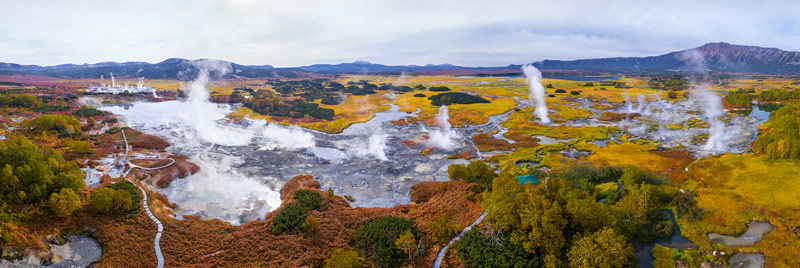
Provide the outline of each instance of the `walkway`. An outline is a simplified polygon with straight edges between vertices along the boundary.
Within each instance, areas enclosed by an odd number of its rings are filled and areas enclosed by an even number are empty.
[[[440,268],[441,263],[443,259],[447,249],[458,240],[467,232],[474,226],[480,223],[487,215],[487,211],[484,211],[482,215],[474,222],[470,225],[465,228],[459,235],[455,237],[442,248],[439,252],[436,259],[433,265],[433,268]]]
[[[145,190],[137,184],[132,181],[131,182],[139,188],[142,194],[143,198],[143,206],[149,218],[157,224],[157,233],[155,238],[154,247],[157,259],[157,268],[164,268],[164,259],[161,250],[160,245],[160,241],[162,234],[163,230],[163,226],[161,222],[156,218],[149,208],[147,194]],[[173,162],[162,167],[148,169],[134,165],[127,159],[129,152],[129,147],[127,139],[125,134],[124,129],[121,130],[125,143],[126,150],[125,155],[125,161],[130,165],[130,169],[125,172],[123,176],[126,180],[130,181],[127,176],[128,172],[134,168],[141,168],[147,170],[152,170],[167,167],[174,163],[174,159],[169,159]],[[143,158],[132,158],[135,159],[145,159]]]

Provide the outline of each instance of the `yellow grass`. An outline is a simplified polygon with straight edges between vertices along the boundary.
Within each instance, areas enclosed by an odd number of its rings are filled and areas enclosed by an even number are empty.
[[[766,255],[767,261],[774,267],[800,267],[800,237],[791,230],[800,226],[800,168],[800,162],[793,160],[775,160],[749,154],[741,155],[727,154],[701,159],[689,167],[691,179],[684,184],[683,188],[696,193],[698,206],[704,209],[706,213],[702,221],[692,222],[682,218],[678,220],[685,236],[697,243],[701,250],[709,250],[712,246],[707,242],[706,234],[712,232],[737,235],[745,231],[747,222],[755,219],[768,221],[776,227],[772,232],[764,236],[764,240],[751,247],[736,248],[740,250],[761,251]]]

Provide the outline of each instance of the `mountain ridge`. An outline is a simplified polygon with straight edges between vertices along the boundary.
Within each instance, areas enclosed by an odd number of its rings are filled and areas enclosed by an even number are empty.
[[[531,63],[544,72],[592,72],[624,74],[663,72],[714,72],[768,74],[800,74],[800,52],[755,46],[737,45],[721,42],[704,44],[698,47],[655,56],[639,57],[620,57],[571,60],[544,60]],[[276,68],[271,65],[242,65],[227,61],[233,68],[233,76],[254,78],[259,77],[280,77],[289,78],[302,76],[306,73],[329,74],[400,74],[406,72],[412,74],[485,74],[520,73],[520,65],[511,64],[506,66],[488,67],[467,67],[448,64],[406,65],[383,65],[360,60],[349,63],[329,64],[316,64],[286,68]],[[181,79],[181,71],[185,71],[187,62],[197,61],[178,58],[170,58],[157,63],[151,63],[134,61],[124,62],[107,62],[76,64],[64,64],[52,66],[25,65],[0,62],[0,74],[10,75],[19,74],[31,74],[64,78],[96,78],[113,72],[117,77],[142,77],[150,79]]]

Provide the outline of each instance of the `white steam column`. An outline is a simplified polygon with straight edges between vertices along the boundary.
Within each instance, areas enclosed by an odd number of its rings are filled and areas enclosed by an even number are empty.
[[[446,105],[442,105],[439,109],[435,122],[440,128],[440,129],[429,132],[429,137],[427,141],[428,146],[432,146],[440,149],[449,150],[453,148],[455,144],[452,140],[452,138],[458,138],[458,133],[453,130],[451,125],[449,122],[449,110]]]
[[[522,65],[522,70],[526,76],[530,91],[529,96],[529,100],[536,102],[536,107],[534,112],[537,117],[545,124],[549,124],[551,121],[548,116],[548,112],[545,97],[546,99],[545,89],[541,83],[542,75],[540,71],[536,68],[530,64]]]
[[[709,119],[709,134],[707,142],[702,149],[713,154],[723,152],[727,150],[727,143],[728,137],[725,132],[725,123],[719,119],[724,113],[722,106],[721,97],[707,90],[705,83],[700,85],[695,86],[693,92],[693,97],[697,98],[703,107],[703,114]]]

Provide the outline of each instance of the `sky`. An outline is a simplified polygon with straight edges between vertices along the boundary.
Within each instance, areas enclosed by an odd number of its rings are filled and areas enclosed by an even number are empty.
[[[466,66],[503,66],[549,59],[569,60],[587,58],[658,55],[715,42],[771,47],[800,52],[800,1],[649,1],[645,0],[629,1],[483,1],[461,0],[456,1],[304,0],[194,0],[84,1],[0,0],[0,62],[44,65],[93,63],[108,61],[142,61],[154,63],[170,58],[197,59],[201,58],[222,59],[246,65],[272,65],[278,67],[293,67],[321,63],[337,63],[361,60],[390,65],[452,64]]]

